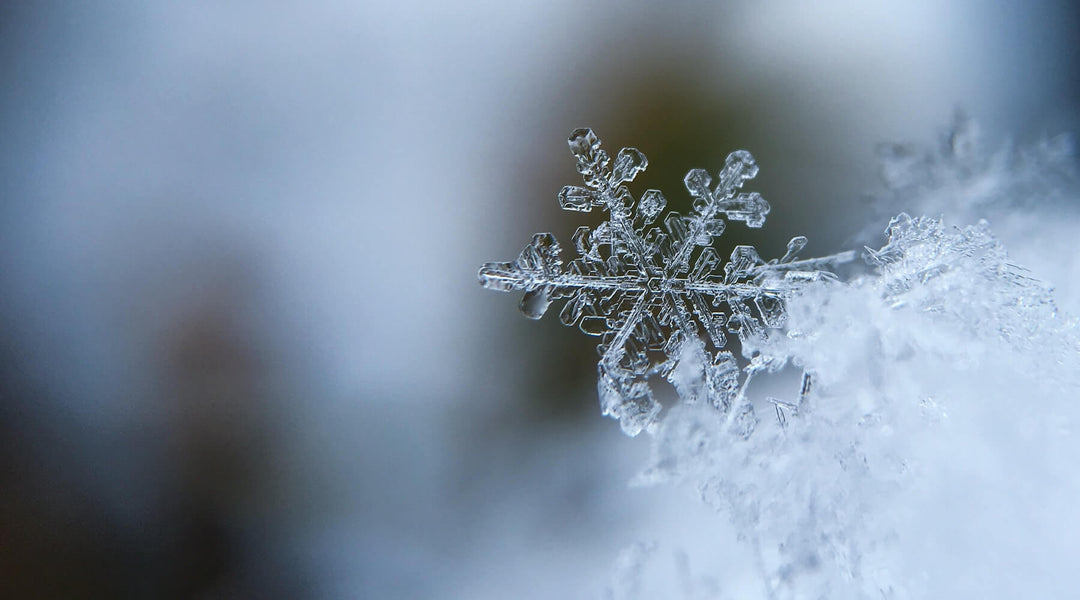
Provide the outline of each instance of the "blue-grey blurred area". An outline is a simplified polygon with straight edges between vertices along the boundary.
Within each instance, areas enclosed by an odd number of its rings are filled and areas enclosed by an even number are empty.
[[[626,486],[648,449],[646,439],[626,439],[596,408],[594,341],[548,318],[532,323],[516,313],[517,298],[480,289],[474,273],[483,261],[513,259],[535,231],[552,231],[566,246],[576,225],[598,223],[598,216],[560,213],[554,195],[577,179],[564,139],[573,128],[591,125],[611,149],[638,146],[652,164],[634,188],[661,187],[675,208],[688,203],[680,181],[687,168],[718,169],[729,150],[748,148],[763,167],[754,185],[774,207],[762,231],[732,226],[724,243],[753,243],[773,257],[793,234],[807,234],[814,255],[856,247],[870,217],[892,211],[864,200],[876,184],[875,143],[933,139],[961,107],[987,130],[1023,139],[1075,128],[1079,98],[1077,12],[1070,2],[756,2],[464,3],[118,0],[111,2],[9,2],[0,7],[0,593],[7,598],[569,598],[602,596],[618,551],[656,527],[674,530],[717,517],[665,492]]]

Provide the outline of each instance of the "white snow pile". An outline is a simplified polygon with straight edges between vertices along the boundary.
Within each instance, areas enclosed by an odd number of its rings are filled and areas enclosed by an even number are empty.
[[[1056,299],[1049,281],[1076,273],[1077,199],[1071,147],[1065,138],[1020,150],[978,151],[969,123],[961,121],[940,149],[922,154],[894,147],[885,170],[892,200],[928,216],[899,215],[889,224],[885,246],[865,251],[868,272],[851,280],[814,282],[788,301],[785,329],[742,348],[749,359],[785,361],[809,373],[809,390],[798,399],[769,399],[750,389],[757,425],[749,437],[731,416],[702,406],[676,406],[655,431],[653,459],[638,482],[688,485],[732,522],[739,550],[757,569],[755,590],[721,581],[707,590],[683,589],[684,597],[763,598],[1067,598],[1080,589],[1073,572],[1080,557],[1080,325],[1058,306],[1077,306],[1074,296]],[[1005,241],[1018,247],[1030,270],[1017,265],[993,231],[999,227]],[[981,215],[989,220],[950,222],[940,217]],[[698,564],[722,564],[726,557],[699,557]],[[611,597],[630,598],[640,594],[613,588]],[[1051,247],[1039,252],[1043,230]]]

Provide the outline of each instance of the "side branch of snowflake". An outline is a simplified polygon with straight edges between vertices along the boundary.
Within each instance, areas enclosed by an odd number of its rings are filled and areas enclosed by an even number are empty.
[[[537,233],[515,261],[486,263],[478,272],[481,285],[499,291],[524,290],[520,308],[528,318],[539,319],[554,301],[562,301],[561,322],[601,338],[598,384],[603,413],[619,420],[624,432],[634,436],[654,422],[661,409],[648,382],[655,374],[669,379],[684,402],[706,401],[736,418],[749,436],[754,420],[743,391],[756,371],[780,369],[780,362],[757,360],[742,370],[726,346],[729,332],[747,341],[785,323],[784,301],[803,283],[833,277],[828,268],[854,258],[852,251],[807,261],[796,258],[808,240],[800,235],[790,240],[784,257],[765,262],[752,246],[737,246],[723,267],[712,242],[721,236],[730,221],[742,221],[754,229],[762,226],[771,207],[758,193],[740,192],[745,182],[756,176],[758,168],[751,154],[741,149],[729,155],[715,182],[704,169],[689,170],[683,182],[693,198],[693,212],[685,216],[669,210],[660,226],[653,225],[667,205],[659,190],[647,190],[636,201],[627,186],[649,164],[644,154],[635,148],[622,148],[612,160],[590,128],[574,130],[568,141],[585,186],[565,186],[557,196],[562,209],[586,212],[598,208],[607,212],[607,220],[594,229],[579,227],[572,238],[578,257],[564,265],[559,244],[551,233]]]

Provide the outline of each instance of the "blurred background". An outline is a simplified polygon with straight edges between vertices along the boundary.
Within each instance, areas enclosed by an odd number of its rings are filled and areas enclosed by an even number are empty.
[[[661,188],[675,210],[688,205],[681,177],[691,167],[716,171],[734,148],[750,149],[763,169],[753,185],[774,207],[763,231],[732,226],[723,244],[754,243],[765,256],[779,256],[792,235],[807,234],[810,255],[861,247],[900,207],[868,201],[879,184],[874,146],[885,141],[935,142],[958,108],[978,119],[989,138],[1027,140],[1076,128],[1080,98],[1078,12],[1071,2],[835,2],[811,7],[782,2],[465,3],[117,0],[95,4],[46,0],[0,6],[0,596],[15,598],[621,598],[617,556],[659,532],[713,546],[716,560],[737,561],[721,517],[673,491],[627,486],[649,450],[647,439],[628,439],[598,412],[595,387],[595,341],[549,317],[537,323],[520,317],[516,297],[484,291],[475,280],[481,262],[513,259],[535,231],[551,231],[566,245],[578,224],[597,224],[601,216],[559,211],[555,193],[578,180],[565,141],[572,128],[592,126],[611,152],[634,145],[651,159],[632,189]],[[708,587],[711,565],[675,557],[680,577]]]

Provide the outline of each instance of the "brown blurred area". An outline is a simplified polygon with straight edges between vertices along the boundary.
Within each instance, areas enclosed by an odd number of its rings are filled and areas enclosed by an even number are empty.
[[[0,576],[6,598],[305,598],[298,574],[253,562],[253,557],[267,558],[257,548],[260,528],[266,528],[267,504],[274,501],[273,488],[279,451],[278,418],[273,399],[287,392],[268,354],[270,346],[242,315],[255,291],[242,265],[227,257],[218,257],[209,271],[191,278],[195,291],[173,311],[162,314],[149,364],[161,373],[149,400],[152,417],[107,435],[102,442],[116,447],[99,450],[103,461],[86,460],[82,473],[69,472],[73,454],[88,451],[64,436],[64,427],[31,419],[32,404],[43,400],[22,375],[17,348],[7,347],[3,385],[2,454]],[[130,507],[104,505],[87,478],[131,477],[115,486],[135,494]],[[118,464],[148,462],[146,457],[118,458],[114,452],[151,455],[153,473],[139,473]]]

